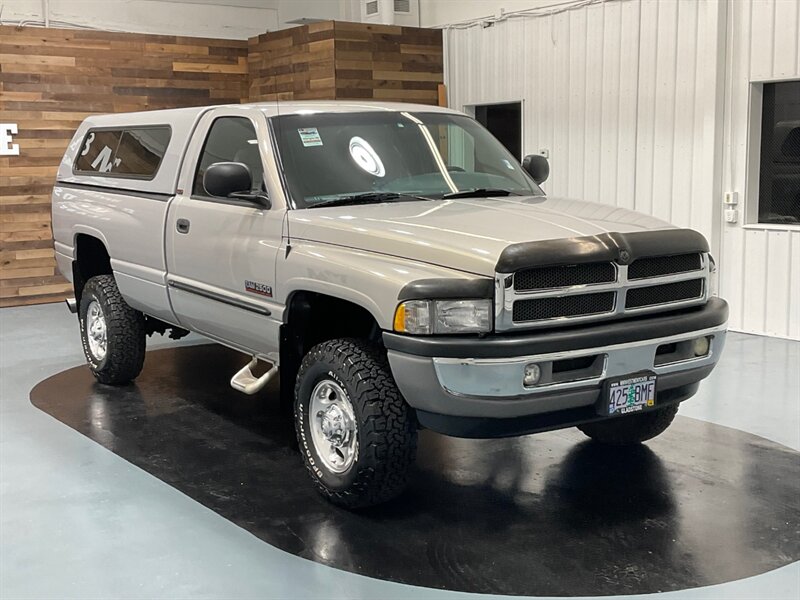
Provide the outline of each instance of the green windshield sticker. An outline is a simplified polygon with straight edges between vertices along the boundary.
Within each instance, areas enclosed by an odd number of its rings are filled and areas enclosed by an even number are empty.
[[[323,144],[317,128],[299,128],[298,131],[302,142],[305,147],[318,146],[322,146]]]

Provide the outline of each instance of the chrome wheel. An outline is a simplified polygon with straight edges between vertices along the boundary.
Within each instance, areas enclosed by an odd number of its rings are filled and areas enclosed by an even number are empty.
[[[105,317],[99,303],[94,300],[88,305],[86,316],[86,331],[89,348],[92,355],[97,361],[101,361],[105,358],[107,350],[107,330]]]
[[[317,454],[324,465],[334,473],[342,473],[348,470],[356,460],[358,455],[357,428],[353,407],[344,389],[333,380],[323,380],[316,385],[312,391],[309,406],[309,423],[312,441]]]

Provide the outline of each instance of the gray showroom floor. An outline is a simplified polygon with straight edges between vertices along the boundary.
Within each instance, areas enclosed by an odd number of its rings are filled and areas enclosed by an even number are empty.
[[[82,362],[76,322],[61,304],[0,310],[0,598],[479,598],[466,594],[438,591],[379,581],[300,559],[276,549],[31,405],[28,392],[38,381]],[[699,395],[682,407],[681,414],[754,433],[800,451],[800,343],[732,333],[720,366],[702,387]],[[667,598],[800,598],[800,562],[760,576],[716,586],[660,595]],[[150,348],[170,343],[157,338]]]

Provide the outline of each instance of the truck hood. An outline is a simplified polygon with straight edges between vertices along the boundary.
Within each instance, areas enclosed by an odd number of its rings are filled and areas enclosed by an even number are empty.
[[[493,276],[499,255],[509,244],[595,235],[611,232],[625,233],[671,227],[668,223],[647,215],[621,208],[571,199],[539,196],[515,197],[418,201],[295,210],[289,212],[289,235],[292,240],[305,240],[336,245],[409,259],[485,276]]]

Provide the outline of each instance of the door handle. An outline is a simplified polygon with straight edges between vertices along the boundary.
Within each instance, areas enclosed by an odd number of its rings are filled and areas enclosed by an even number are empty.
[[[187,234],[190,228],[190,222],[188,219],[180,218],[176,222],[176,229],[178,233]]]

